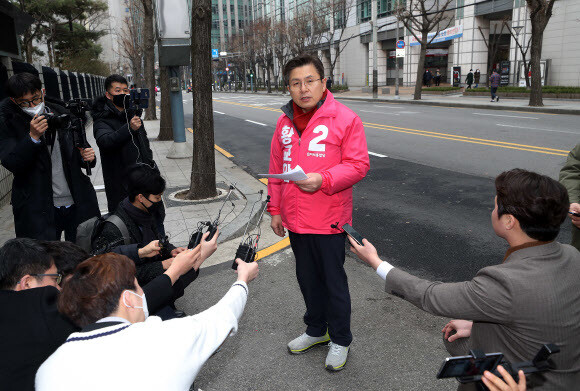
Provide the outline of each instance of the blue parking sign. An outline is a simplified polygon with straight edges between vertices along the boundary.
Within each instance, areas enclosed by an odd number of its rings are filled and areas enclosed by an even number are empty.
[[[219,58],[219,53],[218,49],[212,49],[212,58]]]

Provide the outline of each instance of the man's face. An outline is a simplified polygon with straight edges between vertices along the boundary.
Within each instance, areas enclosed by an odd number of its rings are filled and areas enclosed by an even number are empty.
[[[296,68],[291,71],[289,77],[289,84],[288,89],[293,100],[304,112],[308,112],[316,107],[326,89],[326,78],[322,79],[321,78],[314,65],[308,64],[301,67]]]
[[[125,84],[117,82],[113,82],[109,88],[106,92],[106,97],[111,100],[113,100],[113,96],[123,94],[128,94],[131,92],[130,91],[127,84]]]
[[[18,98],[11,98],[13,102],[22,108],[35,107],[43,102],[43,96],[42,91],[38,90],[33,92],[29,92],[22,96]]]

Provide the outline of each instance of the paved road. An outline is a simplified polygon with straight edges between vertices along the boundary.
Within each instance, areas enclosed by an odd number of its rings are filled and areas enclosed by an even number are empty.
[[[364,122],[371,159],[371,169],[367,177],[355,187],[354,226],[376,245],[381,255],[390,258],[393,263],[425,277],[457,281],[469,278],[483,266],[498,262],[506,248],[503,242],[494,235],[489,221],[495,193],[493,178],[503,170],[518,167],[529,169],[556,177],[568,151],[578,140],[577,116],[538,114],[423,106],[408,104],[393,105],[342,101],[360,115]],[[215,142],[234,155],[233,160],[252,174],[267,172],[269,146],[281,105],[287,102],[289,97],[219,93],[214,95]],[[186,126],[191,126],[191,98],[185,94]],[[567,223],[559,239],[564,242],[570,240]]]

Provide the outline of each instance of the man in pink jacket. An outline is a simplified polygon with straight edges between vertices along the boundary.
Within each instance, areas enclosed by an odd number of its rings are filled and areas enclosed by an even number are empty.
[[[330,349],[324,366],[330,371],[339,371],[345,366],[352,338],[350,327],[351,306],[347,278],[344,268],[345,254],[345,240],[341,227],[346,223],[352,224],[352,186],[363,178],[369,169],[369,158],[362,120],[352,111],[334,99],[333,95],[327,91],[323,65],[317,57],[302,55],[289,61],[284,67],[284,75],[292,100],[282,108],[283,113],[278,120],[272,141],[269,172],[277,174],[289,171],[299,165],[307,173],[308,179],[294,182],[269,179],[268,190],[271,199],[268,210],[272,216],[272,228],[276,234],[283,237],[288,228],[291,245],[296,259],[296,274],[306,306],[304,321],[307,327],[306,332],[288,344],[289,353],[301,354],[313,347],[330,342]]]

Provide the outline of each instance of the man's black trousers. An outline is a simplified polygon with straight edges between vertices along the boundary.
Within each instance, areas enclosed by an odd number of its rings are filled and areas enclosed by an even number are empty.
[[[346,273],[344,269],[345,255],[345,238],[343,234],[322,235],[318,234],[300,234],[289,232],[290,241],[296,260],[296,273],[298,281],[306,306],[304,321],[307,325],[306,334],[315,337],[325,335],[327,328],[331,339],[334,343],[344,346],[349,346],[352,341],[352,335],[350,330],[351,302]]]

